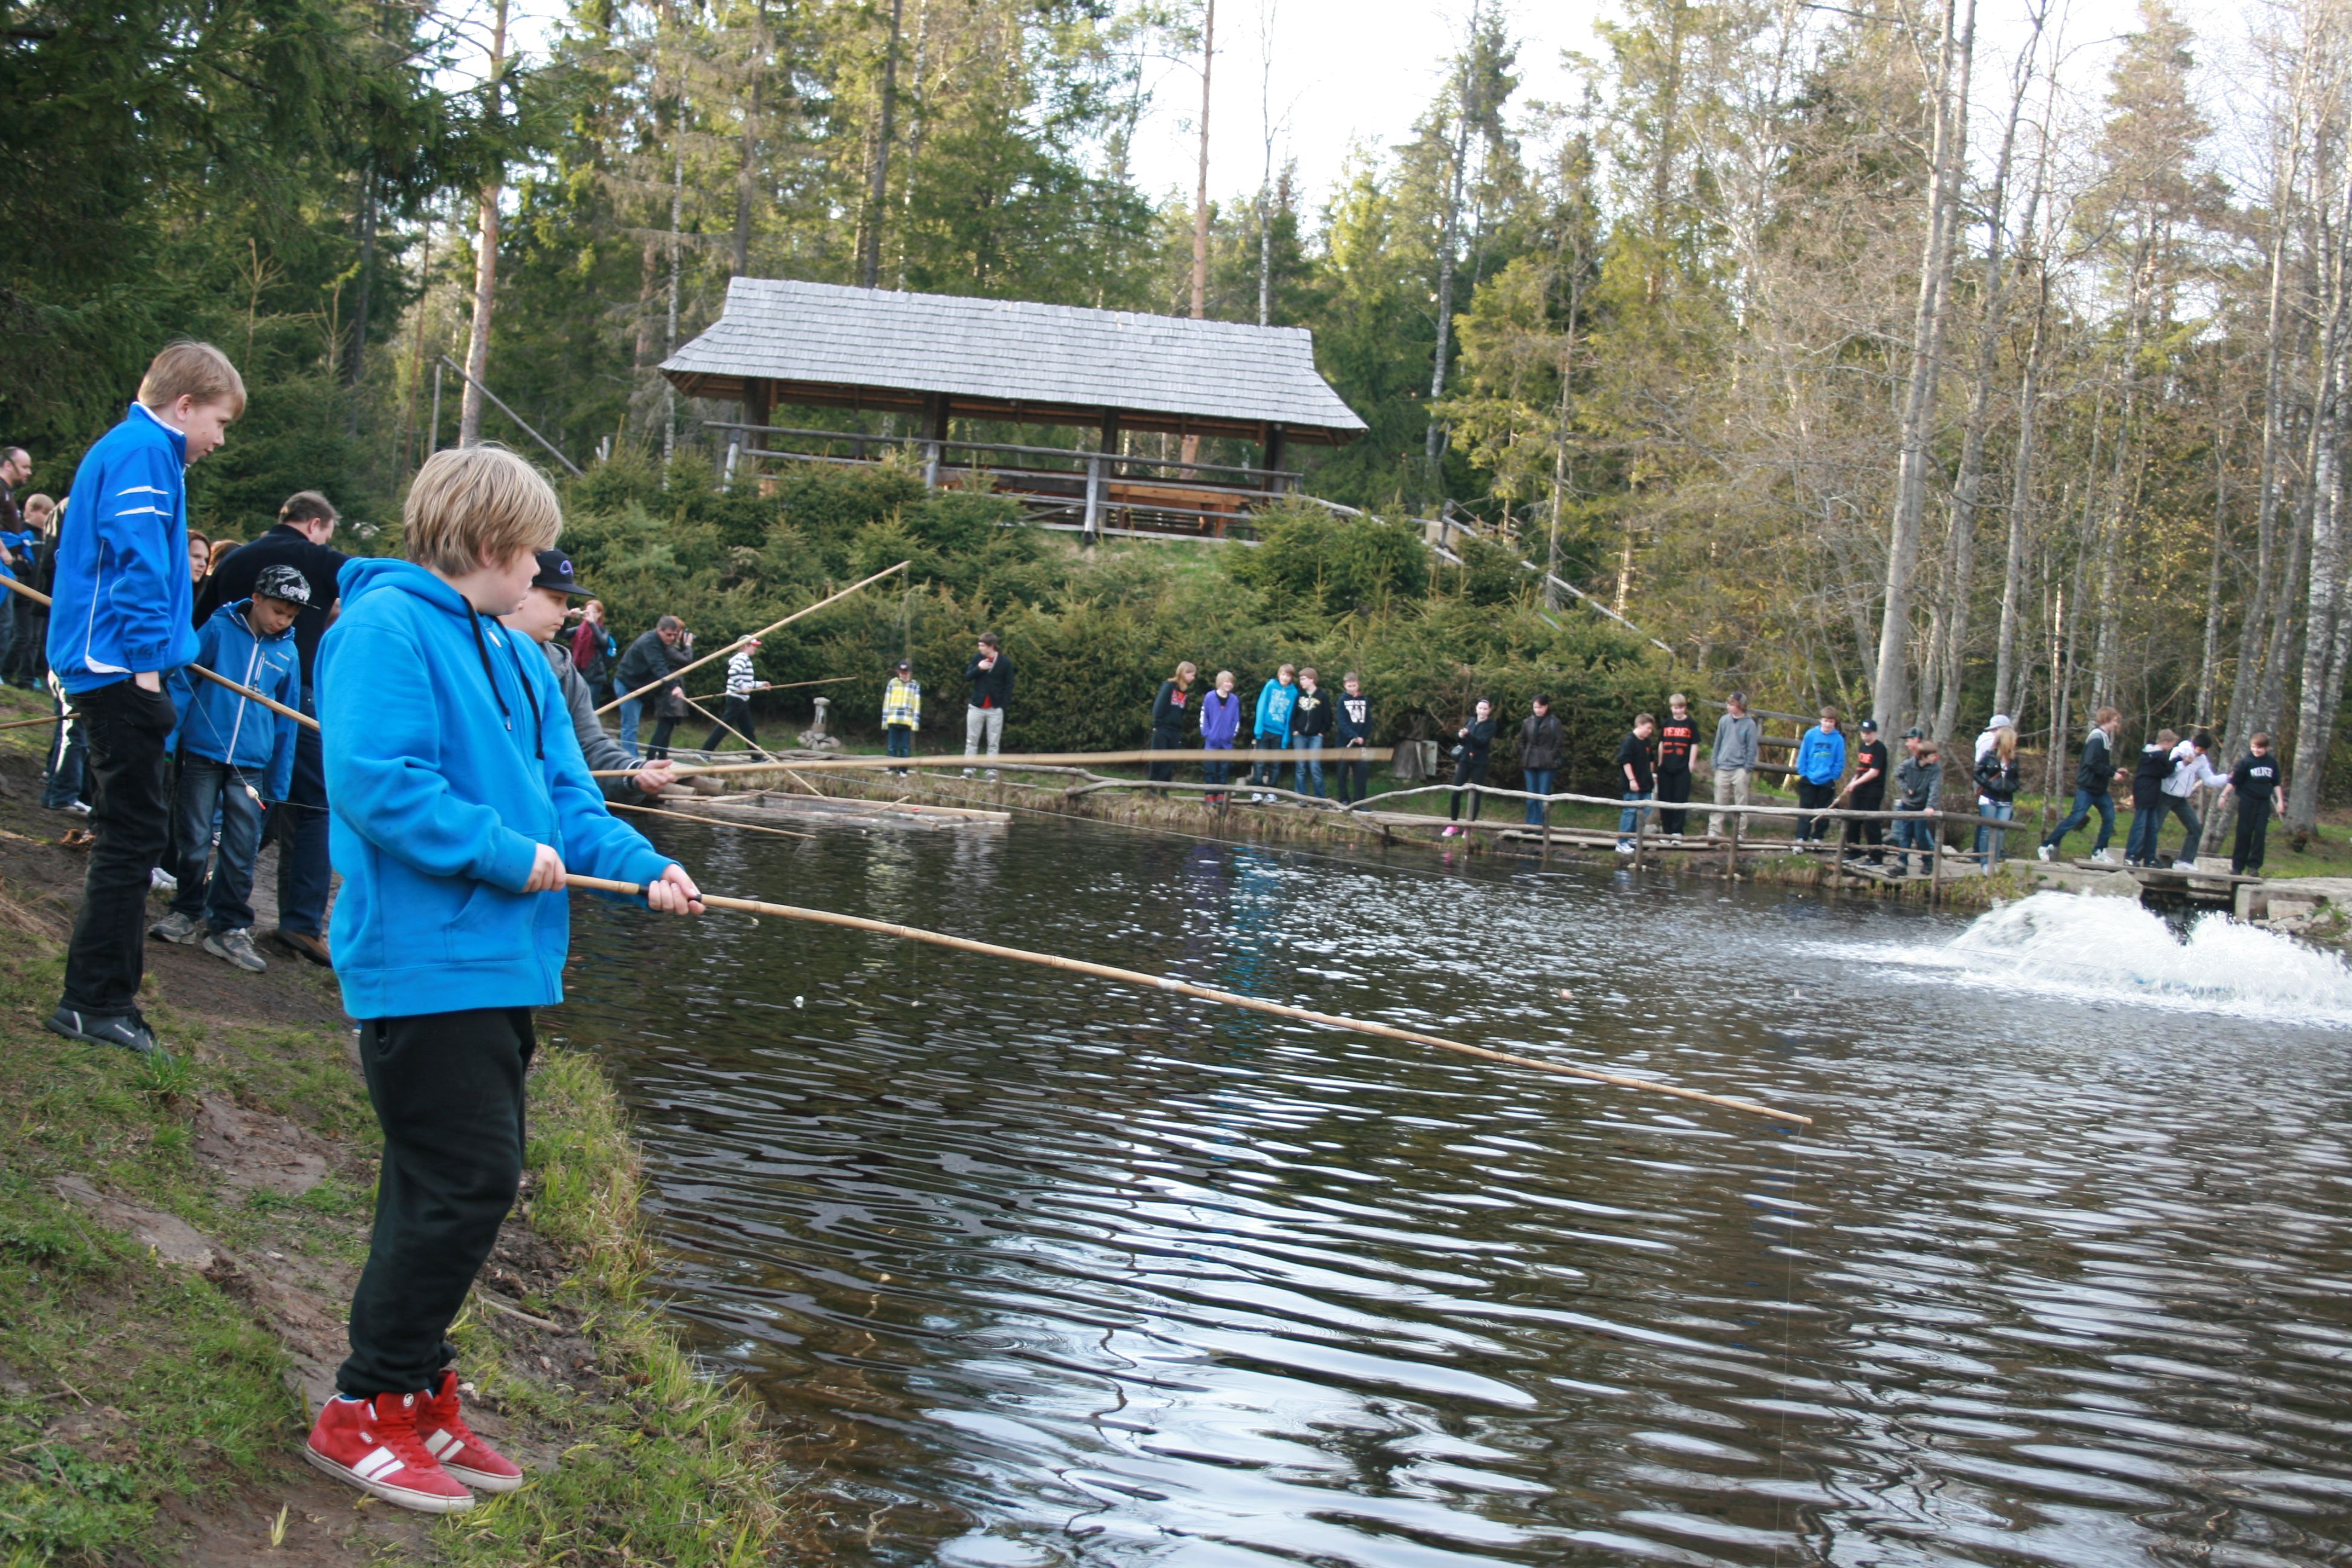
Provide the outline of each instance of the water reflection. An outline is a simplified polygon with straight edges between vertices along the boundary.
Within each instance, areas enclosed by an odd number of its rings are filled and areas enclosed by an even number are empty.
[[[1057,975],[840,933],[715,921],[691,931],[587,912],[562,1031],[608,1053],[648,1139],[673,1289],[710,1356],[751,1376],[838,1498],[843,1556],[905,1563],[2329,1563],[2352,1538],[2352,1358],[2342,1036],[2266,1013],[2254,948],[2231,948],[2238,989],[2187,1018],[2116,986],[2067,993],[1982,962],[1954,981],[1956,920],[1595,872],[1427,874],[1024,821],[1008,833],[850,837],[743,846],[742,888],[1448,1031],[1514,1048],[1644,1068],[1816,1115],[1814,1132],[1520,1075]],[[661,826],[696,865],[734,835]]]

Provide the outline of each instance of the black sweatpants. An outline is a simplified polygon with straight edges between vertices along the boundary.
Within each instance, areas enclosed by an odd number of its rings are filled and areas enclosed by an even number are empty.
[[[1181,736],[1179,731],[1155,729],[1150,733],[1148,749],[1153,752],[1175,752],[1181,748]],[[1176,763],[1171,760],[1166,763],[1154,761],[1148,767],[1148,779],[1156,783],[1174,782]]]
[[[1459,820],[1465,794],[1468,792],[1470,805],[1469,821],[1478,821],[1484,795],[1474,791],[1465,792],[1463,786],[1486,784],[1491,756],[1480,756],[1474,759],[1466,756],[1456,763],[1452,783],[1454,787],[1449,802],[1449,820]]]
[[[1800,778],[1796,785],[1799,807],[1811,812],[1830,808],[1835,798],[1837,788],[1836,783],[1816,784]],[[1796,837],[1799,842],[1817,841],[1823,837],[1831,826],[1831,819],[1801,816],[1796,820]]]
[[[742,738],[749,746],[757,747],[756,731],[748,700],[740,697],[728,697],[719,721],[710,732],[702,749],[707,752],[718,752],[730,731]],[[667,741],[656,730],[656,743]]]
[[[148,692],[129,679],[83,692],[72,700],[86,742],[92,805],[88,826],[96,837],[87,868],[84,900],[68,947],[62,1005],[100,1016],[131,1014],[142,977],[150,877],[168,851],[171,838],[171,796],[165,741],[176,723],[175,705],[166,691]]]
[[[1861,849],[1867,849],[1869,862],[1874,865],[1882,864],[1885,823],[1875,820],[1860,820],[1845,819],[1842,856],[1852,858]],[[1850,808],[1858,811],[1877,811],[1884,808],[1884,789],[1882,784],[1874,784],[1854,792],[1849,803]]]
[[[1686,770],[1670,772],[1661,767],[1655,774],[1654,800],[1663,806],[1688,803],[1693,775]],[[1686,811],[1663,808],[1659,813],[1660,832],[1679,837],[1685,831]]]
[[[424,1391],[457,1354],[445,1339],[518,1194],[524,1151],[524,1079],[535,1041],[530,1008],[481,1009],[371,1020],[360,1025],[360,1048],[365,1081],[384,1138],[371,1250],[353,1298],[349,1331],[352,1353],[336,1374],[339,1392],[353,1397]]]
[[[2265,858],[2267,826],[2273,814],[2271,798],[2265,795],[2260,798],[2242,796],[2239,799],[2231,858],[2231,873],[2239,875],[2260,871]]]

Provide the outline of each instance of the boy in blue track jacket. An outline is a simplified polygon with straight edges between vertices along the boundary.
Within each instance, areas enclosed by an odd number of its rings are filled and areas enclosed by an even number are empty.
[[[1256,706],[1254,733],[1255,745],[1260,749],[1287,749],[1291,719],[1298,693],[1294,665],[1285,664],[1279,667],[1276,679],[1262,687]],[[1259,762],[1253,767],[1248,782],[1252,786],[1278,787],[1282,765],[1277,762]],[[1253,794],[1252,801],[1265,801],[1276,798],[1269,795]]]
[[[290,788],[299,727],[296,721],[196,674],[194,664],[215,671],[299,711],[301,693],[299,660],[291,628],[310,596],[308,581],[292,567],[268,566],[257,579],[252,598],[219,607],[199,631],[196,659],[173,673],[168,689],[180,720],[167,747],[180,757],[173,828],[180,883],[169,912],[149,933],[177,943],[202,943],[205,951],[249,972],[261,973],[268,965],[253,947],[249,900],[264,805],[284,803]],[[220,823],[218,866],[209,878],[205,874],[216,810]]]
[[[699,913],[699,894],[683,870],[605,811],[547,658],[499,623],[522,604],[562,523],[553,490],[512,451],[480,446],[436,453],[414,479],[404,508],[404,560],[352,559],[338,576],[343,612],[320,642],[317,668],[333,865],[344,879],[331,930],[332,959],[347,1011],[359,1021],[362,1068],[384,1137],[374,1227],[350,1316],[351,1352],[304,1450],[313,1466],[399,1507],[448,1513],[471,1506],[469,1488],[512,1491],[522,1473],[467,1428],[446,1334],[517,1194],[524,1147],[524,1075],[534,1047],[531,1008],[560,1003],[568,938],[565,868],[645,885],[646,903],[667,913]]]
[[[46,649],[52,675],[77,714],[93,798],[89,822],[94,836],[80,910],[69,945],[62,996],[46,1026],[68,1037],[150,1054],[159,1048],[134,1002],[142,976],[147,895],[171,835],[165,742],[177,719],[164,679],[196,653],[187,557],[184,468],[218,447],[246,404],[241,377],[225,355],[206,343],[179,342],[168,346],[150,365],[127,417],[89,448],[76,473],[55,558]]]

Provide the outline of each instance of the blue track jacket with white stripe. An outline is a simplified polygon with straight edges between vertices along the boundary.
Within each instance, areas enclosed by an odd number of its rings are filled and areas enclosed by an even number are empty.
[[[89,449],[77,471],[58,549],[47,646],[47,661],[66,691],[73,695],[118,682],[135,673],[167,674],[196,657],[192,586],[187,564],[184,436],[135,402],[124,420]]]

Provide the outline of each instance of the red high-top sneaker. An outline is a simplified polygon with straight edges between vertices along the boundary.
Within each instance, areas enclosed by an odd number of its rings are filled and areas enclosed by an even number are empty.
[[[474,1498],[436,1459],[419,1435],[418,1424],[424,1395],[383,1394],[369,1401],[330,1400],[321,1410],[304,1450],[304,1458],[324,1472],[396,1506],[431,1513],[458,1512],[472,1507]]]
[[[525,1479],[522,1470],[470,1431],[461,1415],[457,1374],[446,1368],[436,1388],[428,1391],[420,1403],[416,1426],[422,1442],[446,1471],[467,1486],[496,1493],[516,1490]]]

